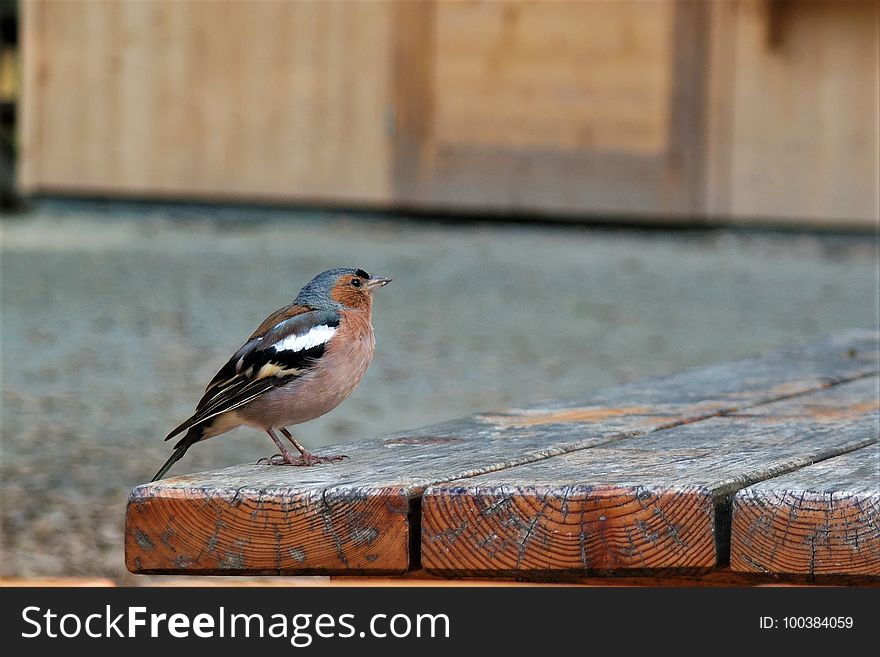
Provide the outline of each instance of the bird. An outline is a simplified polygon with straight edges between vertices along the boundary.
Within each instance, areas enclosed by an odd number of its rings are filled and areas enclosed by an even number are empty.
[[[371,275],[359,268],[334,268],[320,273],[302,288],[292,303],[270,314],[209,382],[192,416],[173,429],[166,437],[166,441],[186,431],[174,446],[174,451],[152,480],[162,479],[193,445],[241,426],[249,426],[265,431],[277,446],[280,453],[264,461],[272,465],[308,466],[341,460],[346,456],[318,456],[308,451],[287,428],[317,418],[331,411],[349,396],[361,381],[374,355],[375,339],[372,323],[373,292],[391,282],[390,278]],[[279,430],[298,451],[298,456],[293,455],[277,435]]]

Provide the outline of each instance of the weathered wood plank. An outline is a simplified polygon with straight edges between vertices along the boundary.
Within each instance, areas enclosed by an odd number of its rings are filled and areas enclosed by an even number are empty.
[[[880,444],[875,444],[755,485],[740,491],[734,499],[731,544],[731,568],[739,572],[818,576],[835,575],[865,575],[880,576]],[[875,426],[875,432],[880,433],[880,426]]]
[[[301,574],[335,572],[400,573],[409,566],[410,497],[406,487],[375,485],[332,489],[332,477],[326,477],[318,486],[311,482],[266,482],[252,469],[242,466],[220,471],[213,484],[210,478],[182,477],[156,494],[155,485],[136,489],[129,499],[126,524],[126,560],[131,572],[184,571],[212,574],[297,572]]]
[[[498,470],[755,405],[865,375],[878,369],[877,330],[851,332],[822,342],[721,365],[698,368],[664,378],[598,391],[585,399],[539,405],[502,413],[481,414],[376,440],[333,448],[352,457],[342,463],[312,468],[291,468],[245,465],[171,479],[135,488],[130,497],[126,526],[126,564],[132,572],[244,573],[307,573],[402,572],[417,562],[419,495],[426,486]]]
[[[730,496],[742,487],[878,441],[877,385],[870,377],[762,407],[768,412],[714,418],[473,478],[430,487],[424,491],[422,503],[422,565],[430,572],[457,575],[561,575],[708,570],[726,562],[728,549]]]

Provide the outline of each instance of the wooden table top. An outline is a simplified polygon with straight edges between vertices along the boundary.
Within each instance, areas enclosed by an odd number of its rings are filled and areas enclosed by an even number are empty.
[[[399,575],[414,571],[447,577],[512,578],[551,581],[608,576],[690,576],[723,572],[759,578],[880,577],[880,332],[872,329],[851,331],[822,341],[592,392],[583,398],[480,414],[375,440],[327,448],[351,457],[343,462],[303,468],[250,464],[172,478],[134,488],[129,499],[125,533],[127,566],[133,573],[240,575]]]

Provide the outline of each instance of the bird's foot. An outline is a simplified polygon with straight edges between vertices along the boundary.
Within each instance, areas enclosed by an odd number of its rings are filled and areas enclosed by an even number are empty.
[[[258,464],[299,466],[311,466],[324,463],[340,461],[349,457],[344,455],[320,456],[307,452],[298,457],[289,454],[285,455],[277,454],[269,458],[259,459]]]

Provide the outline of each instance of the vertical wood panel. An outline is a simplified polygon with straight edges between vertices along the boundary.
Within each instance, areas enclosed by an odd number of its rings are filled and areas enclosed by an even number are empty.
[[[763,0],[623,2],[299,2],[23,1],[23,72],[20,183],[24,190],[207,198],[240,197],[595,216],[634,215],[650,220],[706,218],[870,226],[880,217],[880,2],[767,2]]]
[[[708,86],[706,60],[709,50],[709,5],[693,2],[680,2],[675,5],[671,71],[673,75],[669,83],[670,107],[666,119],[669,135],[664,162],[661,206],[695,217],[702,216],[705,206],[705,162],[706,158],[705,131]]]
[[[656,219],[695,217],[702,209],[703,125],[704,4],[684,2],[630,3],[547,3],[522,1],[502,3],[436,3],[434,40],[425,41],[417,57],[432,64],[422,80],[410,80],[411,90],[428,87],[434,96],[427,130],[422,126],[419,193],[407,199],[448,209],[481,209],[572,214],[594,213],[632,213]],[[399,102],[407,103],[408,93],[398,93]]]
[[[21,49],[21,94],[18,117],[20,127],[19,135],[18,184],[23,191],[28,192],[38,186],[41,175],[40,164],[42,160],[41,143],[40,110],[42,106],[42,75],[43,59],[41,50],[44,15],[43,6],[32,0],[26,0],[20,4],[20,37],[19,41]]]
[[[880,107],[880,3],[847,1],[768,3],[761,0],[743,0],[718,10],[730,18],[716,24],[713,72],[724,99],[713,107],[713,114],[723,113],[714,129],[709,209],[716,215],[744,220],[782,219],[802,223],[873,225],[880,216]],[[731,137],[724,134],[725,123]]]
[[[435,100],[435,87],[430,83],[435,53],[436,13],[436,2],[399,2],[395,7],[393,62],[394,100],[386,119],[393,134],[394,150],[393,178],[397,201],[411,202],[423,199],[426,180],[427,149],[430,145],[431,128],[433,120]]]
[[[719,216],[728,212],[730,197],[731,156],[733,145],[733,93],[737,72],[735,66],[736,3],[727,1],[712,3],[709,15],[709,73],[707,82],[706,123],[706,155],[705,208],[709,216]]]
[[[515,148],[567,150],[598,149],[654,154],[667,147],[670,99],[673,3],[582,3],[492,2],[488,3],[440,3],[437,12],[436,52],[433,85],[443,91],[435,96],[434,132],[437,142]]]
[[[390,143],[384,123],[389,102],[392,5],[384,3],[238,2],[45,2],[29,0],[26,10],[43,18],[26,40],[30,49],[45,52],[45,78],[29,74],[31,134],[42,134],[45,152],[27,149],[24,158],[25,183],[39,189],[203,196],[239,196],[374,201],[390,198]]]

